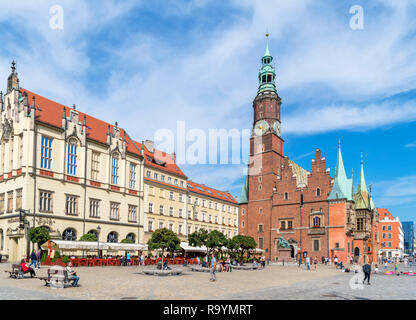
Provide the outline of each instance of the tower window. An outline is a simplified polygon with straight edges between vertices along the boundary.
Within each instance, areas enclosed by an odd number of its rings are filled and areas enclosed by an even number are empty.
[[[321,191],[319,187],[318,189],[317,187],[316,194],[318,197],[321,196]]]
[[[285,192],[284,195],[284,200],[288,200],[289,194],[288,196],[288,192]]]
[[[267,83],[270,83],[272,80],[272,76],[271,75],[267,75]]]
[[[262,78],[262,83],[266,83],[266,75],[263,75]]]
[[[264,117],[263,116],[263,112],[260,112],[259,115],[260,118]]]

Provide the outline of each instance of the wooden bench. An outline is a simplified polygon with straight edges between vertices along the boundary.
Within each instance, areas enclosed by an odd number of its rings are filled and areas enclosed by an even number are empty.
[[[12,266],[12,270],[6,270],[4,271],[9,273],[9,277],[12,278],[16,279],[20,279],[24,278],[24,273],[22,272],[19,264],[13,264]]]
[[[39,277],[37,278],[45,282],[45,286],[49,286],[52,284],[56,284],[56,285],[64,288],[71,287],[72,287],[71,281],[75,281],[73,279],[69,279],[67,270],[66,269],[62,270],[58,269],[48,269],[48,276],[46,277]],[[63,277],[59,277],[58,275],[60,274],[63,273]]]

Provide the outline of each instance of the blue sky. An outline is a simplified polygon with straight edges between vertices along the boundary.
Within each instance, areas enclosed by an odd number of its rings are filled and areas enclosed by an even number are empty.
[[[79,109],[109,122],[117,122],[138,140],[153,139],[156,131],[163,128],[175,131],[178,120],[185,120],[187,129],[250,129],[252,124],[252,102],[258,89],[257,76],[265,46],[265,32],[270,32],[270,50],[275,62],[278,92],[282,100],[282,126],[286,154],[309,171],[315,149],[320,148],[328,166],[334,172],[338,140],[341,140],[345,167],[348,173],[353,169],[355,187],[358,180],[360,152],[364,153],[366,181],[371,184],[376,206],[385,207],[403,220],[415,220],[416,204],[416,58],[416,4],[409,0],[336,1],[326,0],[257,1],[239,0],[232,1],[198,0],[114,1],[48,0],[40,1],[20,0],[15,2],[1,1],[0,22],[1,31],[0,74],[5,86],[12,58],[16,60],[21,86],[67,105],[77,104]],[[239,195],[244,165],[187,165],[181,167],[191,179]],[[361,5],[364,10],[364,30],[351,30],[349,23],[352,16],[349,12],[351,5]],[[64,13],[64,28],[56,31],[50,27],[50,7],[60,4]]]

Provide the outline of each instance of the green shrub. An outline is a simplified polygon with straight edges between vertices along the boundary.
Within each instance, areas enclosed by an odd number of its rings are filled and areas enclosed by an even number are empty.
[[[68,263],[69,261],[69,259],[65,254],[62,259],[63,264],[64,263]]]
[[[47,254],[45,253],[43,253],[41,257],[41,262],[45,262],[47,258]]]
[[[54,258],[53,256],[52,262],[54,262],[61,257],[61,256],[58,250],[57,249],[54,253]]]

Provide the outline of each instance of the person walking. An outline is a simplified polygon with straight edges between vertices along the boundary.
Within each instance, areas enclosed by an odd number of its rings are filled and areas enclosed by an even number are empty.
[[[210,281],[215,282],[216,280],[216,272],[217,262],[213,253],[211,254],[210,275],[211,276]]]
[[[325,261],[325,257],[323,255],[322,257],[322,264],[326,264]]]
[[[314,263],[315,271],[317,270],[318,259],[316,256],[314,259]]]
[[[310,258],[308,255],[306,258],[306,262],[307,270],[310,270]]]
[[[299,269],[302,263],[302,259],[300,255],[299,258],[298,263],[299,263],[298,267]]]
[[[131,264],[131,256],[129,252],[127,252],[126,257],[127,261],[127,265],[130,266]]]
[[[367,263],[367,264],[364,265],[362,270],[363,270],[365,276],[363,280],[363,285],[365,282],[365,280],[367,280],[367,284],[370,285],[370,279],[371,269],[371,265]]]
[[[40,267],[41,257],[41,249],[38,249],[37,254],[36,252],[37,264],[37,269],[41,268]]]
[[[143,251],[140,257],[140,264],[143,265],[144,265],[144,256]]]
[[[334,258],[334,262],[336,269],[338,266],[338,258],[336,255]]]
[[[35,269],[36,267],[36,262],[37,260],[36,253],[35,249],[33,249],[31,254],[30,256],[31,264],[30,262],[29,266],[30,268],[33,264]]]

